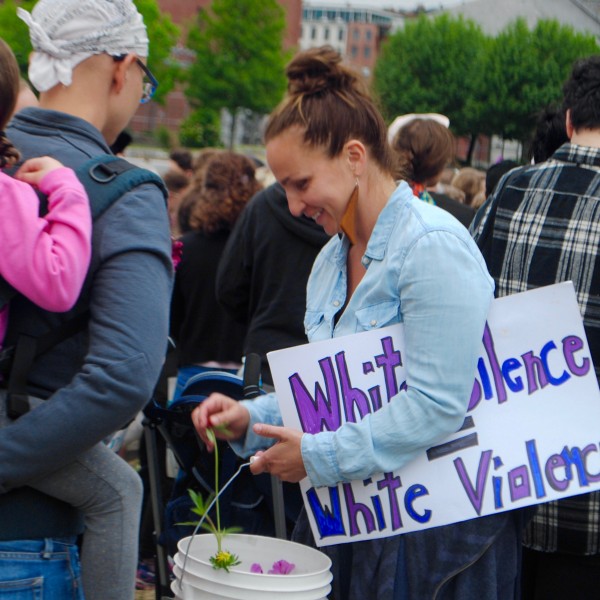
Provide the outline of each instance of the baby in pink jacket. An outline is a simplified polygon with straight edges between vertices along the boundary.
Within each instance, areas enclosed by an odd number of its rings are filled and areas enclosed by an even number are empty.
[[[73,171],[51,157],[41,157],[25,161],[13,178],[0,171],[0,275],[18,291],[40,307],[53,312],[69,311],[77,300],[89,266],[91,251],[91,217],[88,199],[84,189]],[[38,187],[48,198],[48,212],[44,217],[39,216],[39,199],[31,185]],[[4,339],[8,316],[8,306],[0,310],[0,344]],[[0,144],[5,146],[10,143],[0,137]]]

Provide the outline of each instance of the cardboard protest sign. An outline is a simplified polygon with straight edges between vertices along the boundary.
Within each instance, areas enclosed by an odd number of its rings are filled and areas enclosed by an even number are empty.
[[[314,489],[306,478],[301,484],[306,508],[318,546],[384,537],[439,526],[600,489],[600,394],[573,287],[569,282],[497,299],[492,304],[483,338],[467,415],[462,429],[409,463],[398,472],[374,475],[366,480],[339,484],[335,487]],[[269,353],[268,357],[285,426],[312,433],[339,428],[350,414],[361,415],[382,408],[405,384],[403,354],[403,326],[399,324],[386,328]]]

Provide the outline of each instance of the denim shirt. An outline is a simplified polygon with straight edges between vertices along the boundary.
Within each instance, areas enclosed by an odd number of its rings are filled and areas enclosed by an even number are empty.
[[[408,387],[397,394],[390,403],[356,423],[346,423],[336,431],[302,435],[302,457],[309,478],[313,486],[331,486],[339,482],[366,478],[375,473],[398,470],[421,452],[460,428],[465,416],[474,380],[476,364],[494,285],[479,251],[466,229],[447,212],[416,199],[406,182],[401,182],[379,215],[362,260],[367,272],[346,304],[348,238],[334,236],[318,255],[308,282],[305,325],[309,342],[376,329],[401,322],[405,331],[404,363]],[[275,396],[271,394],[246,403],[252,423],[282,424]],[[236,449],[246,454],[270,444],[249,430],[246,439]]]

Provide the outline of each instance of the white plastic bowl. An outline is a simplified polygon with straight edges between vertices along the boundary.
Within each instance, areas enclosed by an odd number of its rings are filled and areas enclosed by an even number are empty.
[[[252,589],[229,586],[221,582],[213,582],[187,572],[181,582],[183,600],[191,600],[211,598],[223,598],[239,600],[281,600],[282,596],[287,600],[320,600],[327,597],[331,590],[331,585],[327,584],[318,588],[302,590],[293,589],[282,591]],[[173,571],[176,577],[176,583],[180,582],[181,570],[176,564]]]
[[[217,552],[216,538],[211,533],[180,539],[175,559],[176,565],[190,574],[203,580],[222,584],[230,588],[241,588],[246,590],[271,591],[280,593],[296,591],[310,591],[324,588],[332,582],[331,561],[328,556],[318,550],[290,541],[262,536],[237,534],[227,535],[223,542],[223,549],[237,555],[241,564],[226,571],[219,569],[214,569],[208,558]],[[267,573],[274,563],[282,559],[294,564],[295,568],[289,575],[271,575]],[[264,573],[251,573],[250,568],[253,563],[258,563],[262,566]]]

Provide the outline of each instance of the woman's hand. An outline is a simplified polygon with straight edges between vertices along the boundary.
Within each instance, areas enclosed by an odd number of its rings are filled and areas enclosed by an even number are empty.
[[[214,445],[205,433],[208,428],[212,428],[216,438],[230,441],[237,440],[245,436],[250,420],[250,416],[248,410],[236,400],[219,393],[213,393],[193,410],[191,414],[193,425],[210,452],[214,449]]]
[[[267,450],[258,452],[250,467],[251,473],[258,474],[267,472],[278,477],[284,481],[295,483],[305,478],[307,474],[302,460],[301,447],[302,432],[285,427],[281,427],[262,424],[255,424],[253,429],[256,434],[277,440],[276,444]]]

